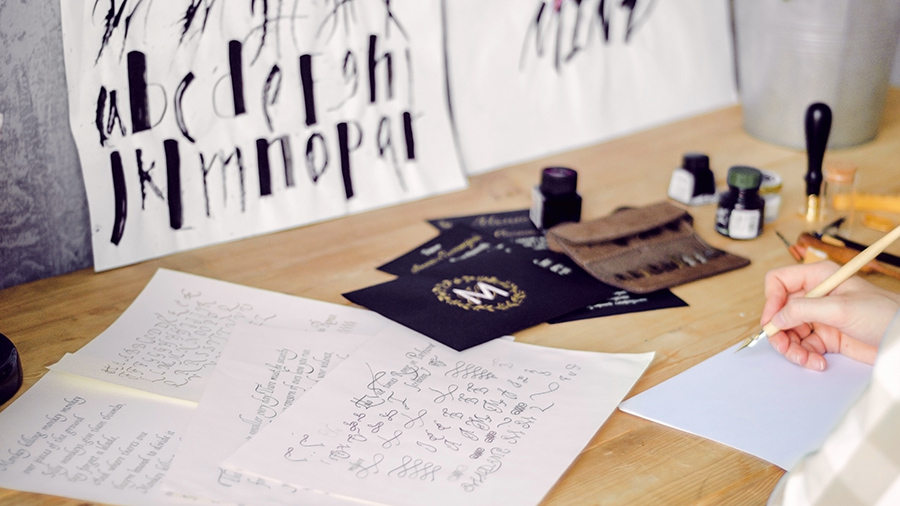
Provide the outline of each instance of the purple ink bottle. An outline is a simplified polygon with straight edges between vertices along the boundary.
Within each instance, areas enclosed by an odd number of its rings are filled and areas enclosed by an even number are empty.
[[[538,229],[546,230],[560,223],[567,222],[580,222],[582,198],[576,191],[577,183],[577,172],[573,169],[562,167],[548,167],[542,170],[541,183],[532,189],[532,206],[530,212],[530,219]]]

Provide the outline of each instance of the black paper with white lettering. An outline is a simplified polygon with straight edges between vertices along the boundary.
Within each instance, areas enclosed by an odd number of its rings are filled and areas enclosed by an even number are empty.
[[[401,276],[396,280],[344,294],[347,299],[385,316],[457,350],[463,350],[501,336],[542,323],[611,296],[612,288],[594,278],[574,264],[567,256],[549,251],[536,251],[525,248],[512,247],[504,249],[494,249],[459,262],[440,262],[414,275]]]

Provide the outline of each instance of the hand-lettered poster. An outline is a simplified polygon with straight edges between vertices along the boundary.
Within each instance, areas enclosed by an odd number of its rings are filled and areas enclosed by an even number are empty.
[[[447,59],[452,113],[469,175],[583,146],[735,103],[737,99],[728,6],[728,1],[692,0],[666,1],[658,0],[454,0],[447,2]]]
[[[71,125],[79,152],[91,216],[95,270],[103,270],[178,251],[279,230],[463,188],[467,184],[452,133],[446,101],[442,4],[435,1],[401,0],[61,0]]]

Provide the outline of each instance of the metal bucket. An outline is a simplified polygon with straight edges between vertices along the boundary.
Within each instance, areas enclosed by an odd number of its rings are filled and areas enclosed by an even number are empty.
[[[807,107],[813,102],[824,102],[832,108],[833,122],[828,148],[847,147],[867,142],[875,137],[881,117],[900,31],[900,0],[733,0],[738,81],[743,110],[743,124],[748,133],[762,140],[784,146],[805,150],[804,115]]]

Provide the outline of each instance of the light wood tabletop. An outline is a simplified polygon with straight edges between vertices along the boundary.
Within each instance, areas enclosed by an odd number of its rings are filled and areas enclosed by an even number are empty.
[[[437,235],[426,219],[526,209],[543,167],[560,164],[579,171],[578,191],[584,199],[582,219],[601,217],[622,206],[640,206],[665,200],[670,176],[686,151],[708,153],[720,188],[730,165],[748,165],[779,173],[783,179],[781,214],[757,239],[738,242],[714,232],[715,204],[688,208],[698,234],[714,246],[749,258],[750,266],[672,289],[690,306],[532,327],[514,334],[517,340],[543,346],[605,352],[656,352],[655,359],[628,396],[634,395],[680,373],[756,332],[763,303],[763,278],[768,269],[795,263],[776,231],[791,240],[822,225],[807,223],[800,213],[805,201],[806,152],[772,145],[752,138],[741,127],[741,108],[736,105],[588,147],[471,177],[465,190],[281,232],[195,250],[101,273],[88,269],[0,290],[0,330],[16,344],[24,364],[26,390],[67,352],[75,352],[110,325],[127,308],[160,266],[240,284],[341,304],[351,304],[340,294],[393,279],[375,268]],[[784,471],[762,460],[714,442],[617,411],[605,423],[543,501],[548,505],[591,504],[763,504]],[[891,89],[878,137],[865,145],[827,152],[825,161],[841,160],[857,164],[859,192],[900,195],[900,89]],[[81,501],[0,489],[0,504],[85,504]],[[851,238],[869,244],[881,234],[858,226],[851,231]],[[877,273],[867,277],[880,285],[900,291],[900,282]],[[888,252],[900,253],[896,244]],[[885,216],[899,222],[899,215]]]

